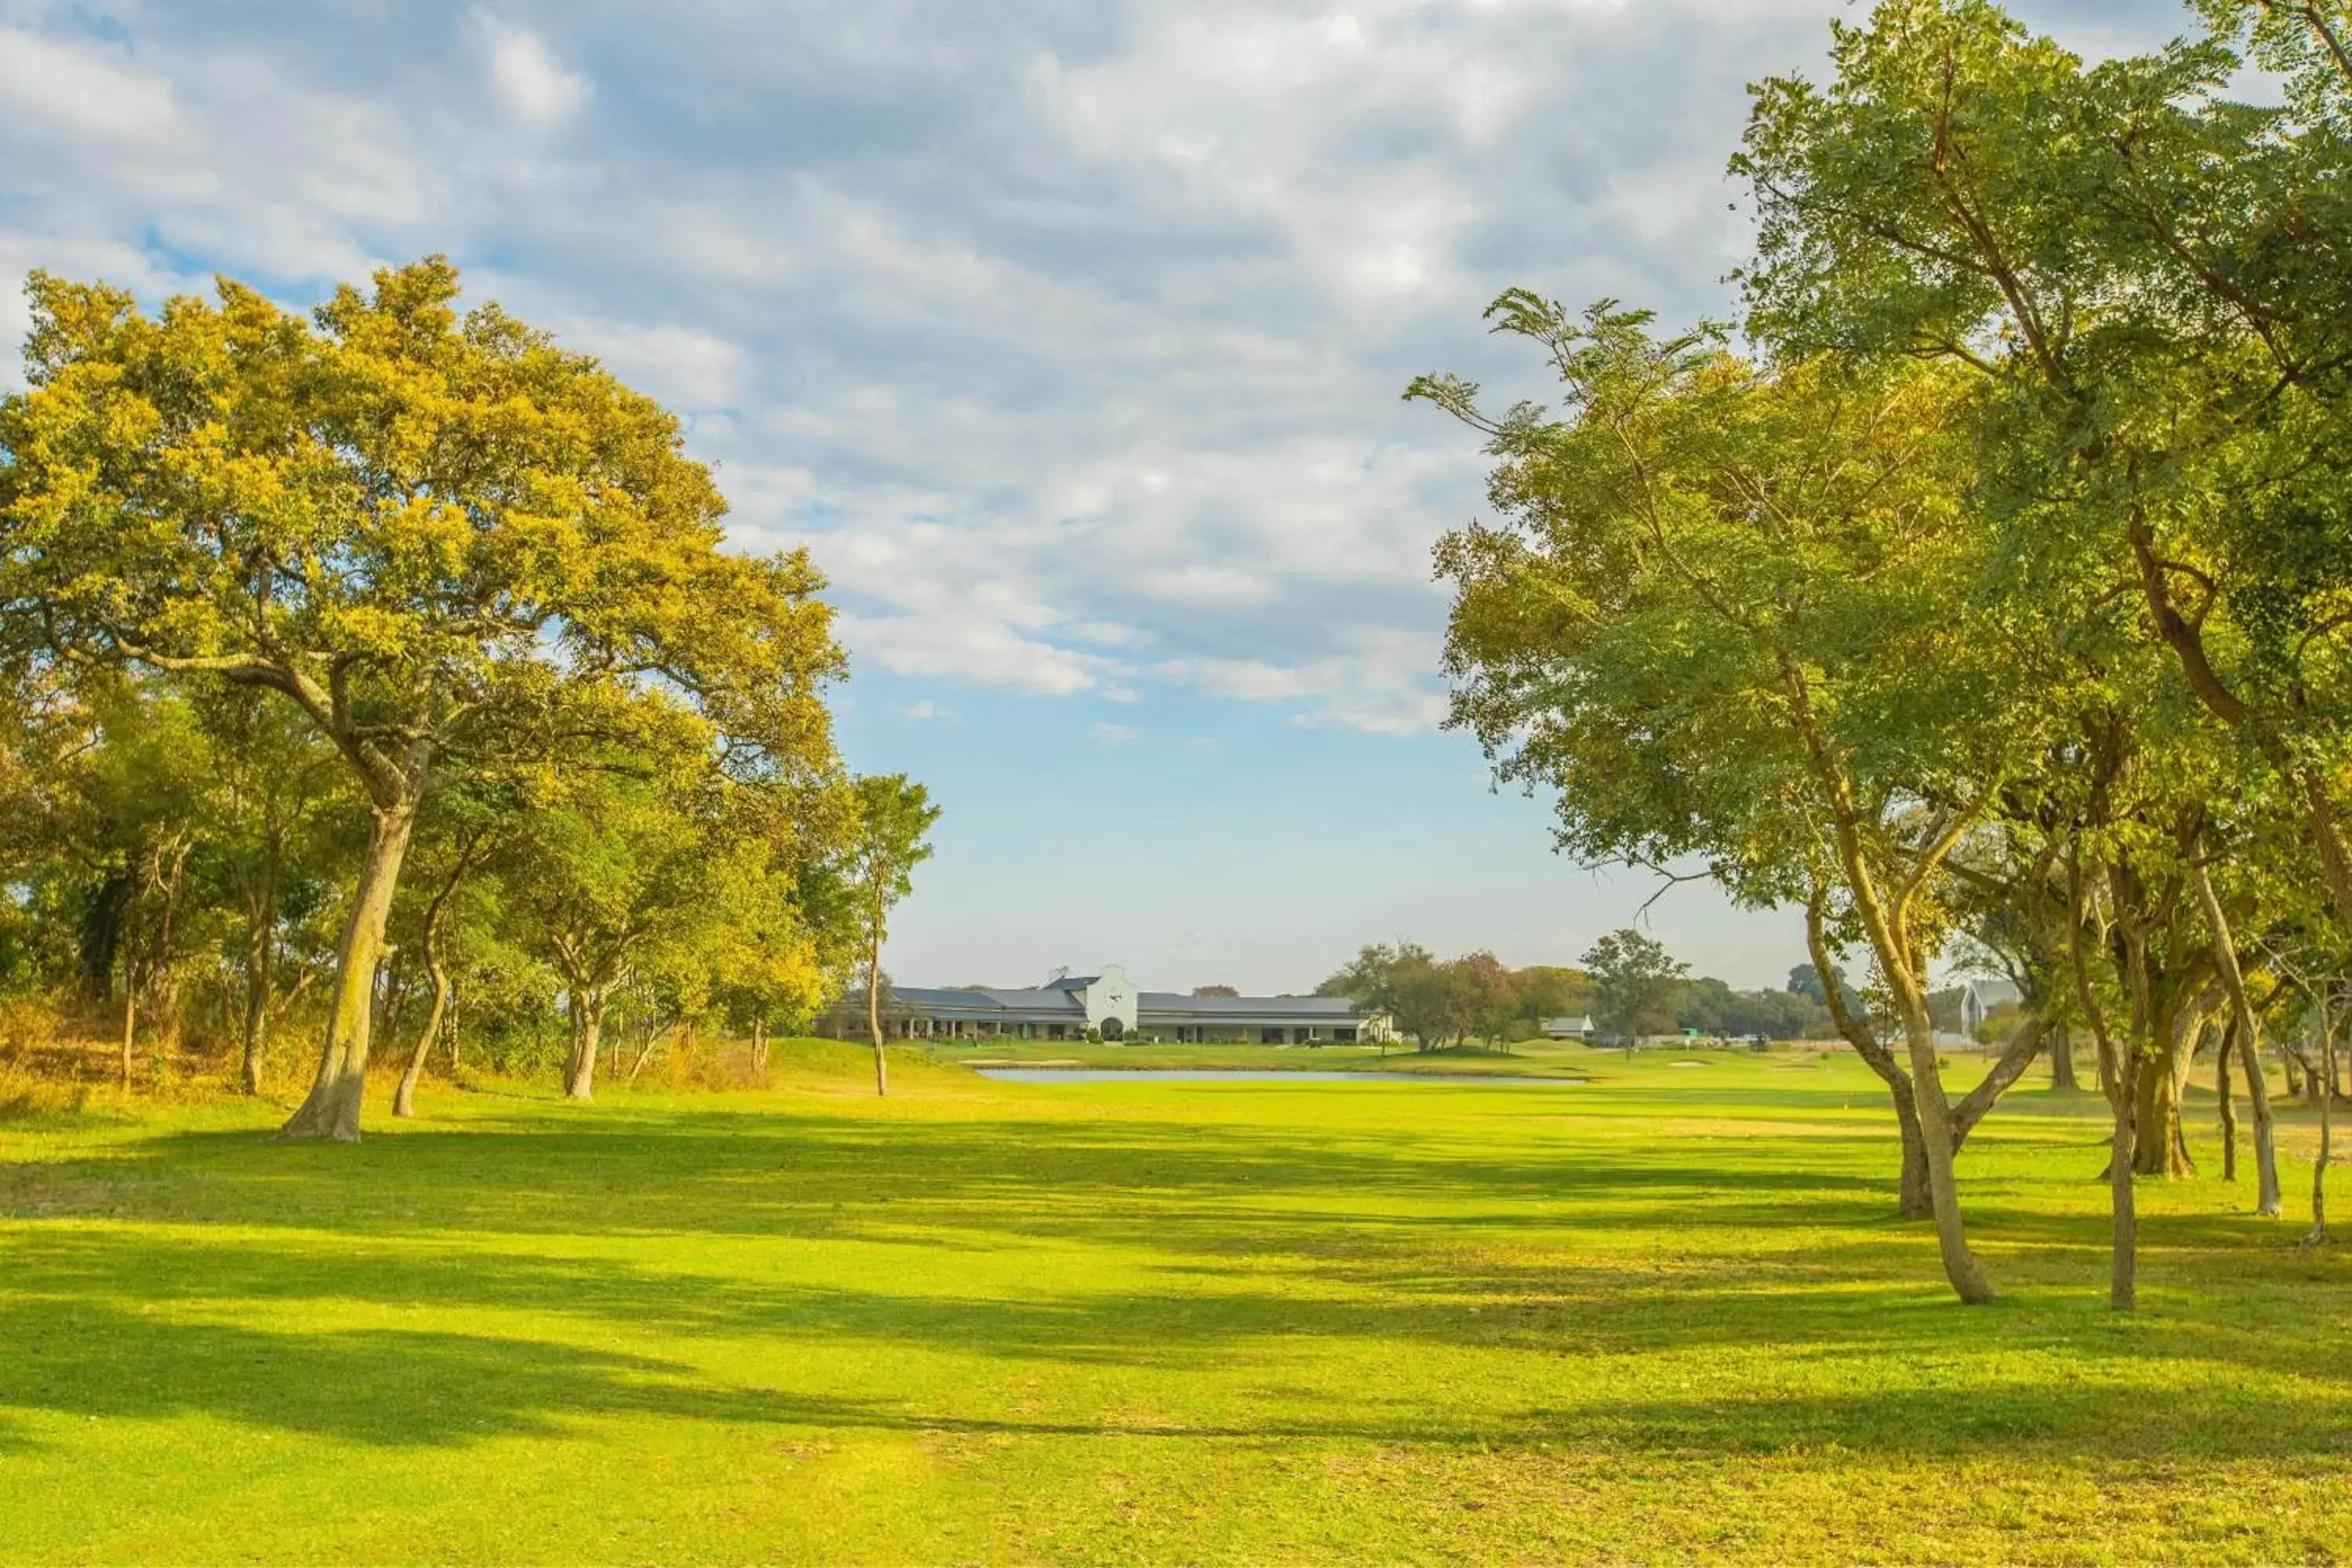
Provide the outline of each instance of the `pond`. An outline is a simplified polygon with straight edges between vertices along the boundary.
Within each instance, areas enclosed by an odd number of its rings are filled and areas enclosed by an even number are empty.
[[[1354,1071],[1199,1068],[1120,1069],[980,1067],[973,1069],[982,1077],[1002,1081],[1038,1083],[1171,1082],[1339,1083],[1373,1082],[1472,1086],[1516,1086],[1577,1087],[1587,1079],[1520,1076]]]

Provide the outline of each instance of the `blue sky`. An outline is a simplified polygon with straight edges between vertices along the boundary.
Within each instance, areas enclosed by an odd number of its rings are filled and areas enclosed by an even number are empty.
[[[1018,982],[1117,958],[1145,985],[1306,989],[1362,942],[1411,936],[1447,953],[1486,946],[1514,964],[1569,962],[1657,890],[1646,876],[1583,870],[1550,855],[1547,805],[1490,792],[1475,746],[1444,731],[1431,541],[1480,510],[1480,458],[1465,433],[1397,395],[1417,371],[1461,370],[1505,395],[1545,390],[1481,331],[1480,308],[1506,285],[1650,304],[1675,320],[1722,312],[1745,231],[1722,174],[1755,75],[1818,66],[1835,0],[1363,0],[1351,5],[1055,0],[438,5],[399,0],[0,4],[0,341],[22,332],[16,282],[31,268],[110,279],[154,300],[230,272],[297,306],[381,263],[446,251],[491,296],[680,409],[730,498],[742,548],[805,542],[832,578],[856,673],[842,696],[841,742],[854,767],[923,778],[947,812],[888,957],[907,983]],[[1645,921],[1685,958],[1738,984],[1777,984],[1803,954],[1786,914],[1736,911],[1703,885],[1666,891]],[[2186,19],[2162,0],[2037,0],[2020,14],[2090,54],[2149,44]]]

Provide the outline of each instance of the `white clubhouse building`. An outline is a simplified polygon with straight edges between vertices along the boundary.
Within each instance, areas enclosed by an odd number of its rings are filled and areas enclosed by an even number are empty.
[[[1383,1037],[1386,1019],[1363,1016],[1349,998],[1319,996],[1208,996],[1138,991],[1119,965],[1113,963],[1088,976],[1059,976],[1032,989],[889,987],[882,1009],[885,1032],[894,1037],[1078,1039],[1097,1032],[1105,1041],[1198,1042],[1239,1041],[1274,1045],[1345,1043]],[[856,1034],[865,1024],[863,990],[852,993],[824,1022],[840,1026],[828,1032]]]

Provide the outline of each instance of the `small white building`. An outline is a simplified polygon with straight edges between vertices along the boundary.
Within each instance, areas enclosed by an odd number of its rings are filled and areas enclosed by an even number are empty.
[[[1593,1037],[1596,1028],[1590,1015],[1545,1018],[1540,1021],[1540,1028],[1545,1037],[1551,1039],[1574,1039],[1588,1040]]]

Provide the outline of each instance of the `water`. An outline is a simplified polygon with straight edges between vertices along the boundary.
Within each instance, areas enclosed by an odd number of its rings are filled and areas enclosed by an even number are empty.
[[[981,1067],[973,1069],[981,1076],[1001,1081],[1034,1083],[1179,1082],[1324,1083],[1384,1082],[1465,1086],[1517,1086],[1576,1087],[1584,1079],[1517,1076],[1436,1075],[1396,1072],[1261,1069],[1125,1069]]]

